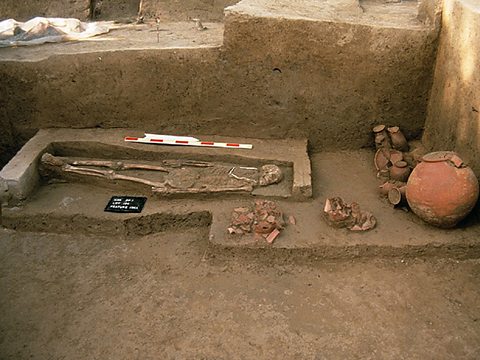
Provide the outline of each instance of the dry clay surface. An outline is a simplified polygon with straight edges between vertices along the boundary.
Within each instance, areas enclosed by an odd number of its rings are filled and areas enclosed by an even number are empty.
[[[161,22],[158,27],[154,22],[143,24],[112,24],[112,29],[109,33],[80,41],[49,44],[38,46],[7,48],[0,49],[0,61],[19,61],[34,62],[44,60],[56,55],[70,55],[122,51],[172,49],[206,48],[221,46],[223,41],[223,23],[204,23],[205,30],[199,31],[194,21],[188,22]],[[99,53],[98,60],[102,61],[102,55]]]
[[[391,1],[382,2],[373,0],[337,0],[333,1],[303,0],[243,0],[237,4],[227,8],[226,12],[245,14],[253,16],[270,17],[279,17],[291,19],[325,20],[369,25],[373,24],[382,26],[404,28],[420,29],[423,24],[418,21],[418,3],[414,1],[397,2]]]
[[[247,257],[212,258],[204,240],[206,235],[197,230],[159,234],[134,240],[20,233],[0,229],[0,359],[336,359],[479,359],[480,323],[478,299],[480,295],[480,261],[457,262],[444,260],[437,262],[390,260],[362,262],[319,262],[309,265],[289,263],[276,264]]]
[[[189,17],[199,17],[204,20],[219,21],[223,20],[223,10],[225,6],[234,4],[237,0],[114,0],[1,0],[0,5],[0,19],[7,18],[15,18],[19,20],[25,20],[37,16],[60,17],[72,17],[84,20],[91,18],[100,19],[123,19],[127,18],[134,19],[140,14],[148,18],[158,17],[175,21],[184,21]]]

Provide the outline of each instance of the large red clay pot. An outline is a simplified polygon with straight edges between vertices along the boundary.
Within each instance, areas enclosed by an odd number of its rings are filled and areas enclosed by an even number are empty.
[[[406,197],[409,205],[414,213],[428,223],[437,226],[446,228],[453,227],[471,211],[477,202],[479,194],[479,183],[473,171],[467,167],[456,153],[443,151],[428,154],[422,157],[422,162],[417,165],[409,177],[406,190]]]

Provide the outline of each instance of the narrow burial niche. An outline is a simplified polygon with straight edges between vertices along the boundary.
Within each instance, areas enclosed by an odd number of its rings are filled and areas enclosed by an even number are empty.
[[[53,143],[50,151],[43,154],[39,160],[38,168],[43,185],[59,182],[85,183],[117,190],[133,191],[147,195],[154,195],[162,197],[219,196],[236,195],[258,195],[287,198],[292,195],[293,169],[291,164],[279,161],[264,161],[233,156],[197,155],[193,147],[191,153],[172,153],[167,146],[164,152],[151,152],[121,147],[110,146],[94,142],[61,142]]]
[[[143,196],[177,197],[188,198],[199,195],[203,198],[228,196],[241,197],[258,195],[304,201],[312,197],[310,160],[308,156],[306,140],[266,140],[256,139],[220,137],[213,135],[203,135],[197,146],[177,146],[164,144],[138,143],[131,139],[146,140],[137,136],[142,132],[129,129],[43,129],[27,142],[0,172],[0,185],[4,188],[3,197],[6,204],[13,206],[31,200],[41,185],[40,191],[55,191],[55,187],[50,184],[63,183],[63,187],[73,184],[92,186],[92,192],[98,187],[115,191],[125,190]],[[237,148],[241,144],[246,148]]]

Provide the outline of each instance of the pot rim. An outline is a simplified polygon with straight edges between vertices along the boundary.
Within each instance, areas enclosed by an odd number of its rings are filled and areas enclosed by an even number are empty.
[[[452,151],[435,151],[437,152],[432,152],[427,154],[422,157],[422,161],[433,163],[431,162],[441,162],[448,161],[455,157],[458,157],[458,154]]]

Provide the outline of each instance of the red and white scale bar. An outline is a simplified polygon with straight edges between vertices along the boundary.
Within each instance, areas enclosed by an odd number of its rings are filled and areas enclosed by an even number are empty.
[[[142,138],[136,137],[125,137],[123,141],[129,142],[133,142],[151,144],[161,144],[170,145],[185,146],[208,147],[226,148],[247,149],[252,149],[254,145],[250,144],[230,143],[217,142],[194,140],[190,140],[176,139],[170,136],[168,138],[156,137],[146,137]]]

